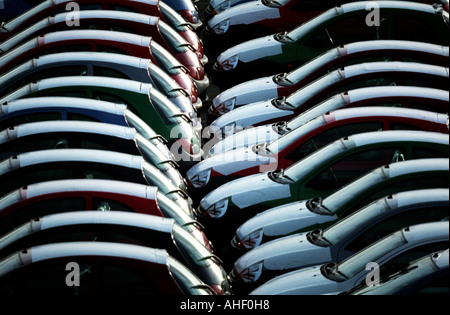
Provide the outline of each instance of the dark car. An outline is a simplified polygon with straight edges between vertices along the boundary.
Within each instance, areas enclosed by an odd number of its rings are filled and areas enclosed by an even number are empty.
[[[42,245],[22,250],[0,261],[0,295],[7,295],[93,295],[116,295],[120,294],[153,295],[215,295],[214,290],[202,281],[189,269],[162,249],[154,249],[139,245],[104,242],[66,242]],[[78,277],[73,284],[69,278],[75,273]]]
[[[281,72],[288,72],[293,67],[297,67],[330,49],[353,42],[384,39],[399,40],[409,40],[448,46],[449,40],[448,12],[443,11],[442,7],[406,1],[356,1],[331,9],[290,31],[262,37],[244,42],[228,49],[218,56],[212,77],[226,82],[231,80],[235,84],[252,79]],[[371,25],[365,21],[369,13],[366,9],[368,5],[376,5],[379,10],[379,26]]]
[[[0,254],[1,260],[17,251],[34,246],[53,243],[80,241],[111,242],[115,243],[136,244],[152,248],[166,249],[170,255],[183,263],[204,282],[209,285],[219,294],[231,294],[231,289],[226,274],[221,265],[221,260],[216,256],[212,255],[210,251],[172,219],[158,217],[153,215],[116,211],[105,212],[89,211],[76,211],[72,212],[54,214],[35,218],[4,235],[0,239]]]

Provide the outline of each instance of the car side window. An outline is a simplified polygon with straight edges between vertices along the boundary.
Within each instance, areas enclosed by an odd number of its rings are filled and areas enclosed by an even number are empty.
[[[65,295],[92,294],[91,289],[91,282],[90,265],[86,263],[77,262],[80,267],[80,286],[68,286],[65,280],[69,272],[65,269],[69,261],[65,260],[60,260],[41,263],[37,263],[23,267],[3,278],[0,285],[0,295],[17,295],[15,294],[30,295],[41,294],[46,295]]]
[[[39,135],[23,138],[19,138],[6,143],[0,147],[0,160],[6,159],[13,156],[24,152],[28,152],[46,149],[67,148],[68,146],[68,141],[64,135],[58,137],[54,137],[43,135]]]
[[[98,211],[119,211],[132,212],[136,212],[132,208],[121,202],[105,198],[93,198],[92,202],[93,204],[93,209],[94,209]]]
[[[88,44],[64,44],[66,45],[62,45],[45,49],[39,54],[42,55],[60,53],[70,51],[74,52],[85,51],[91,51],[91,46]]]
[[[372,227],[360,235],[345,247],[345,251],[350,251],[355,253],[389,234],[408,226],[424,223],[438,221],[448,220],[448,216],[449,210],[447,205],[443,206],[434,206],[424,207],[411,211],[407,211],[398,214],[386,219]]]
[[[365,150],[348,156],[335,163],[318,174],[305,185],[307,187],[319,190],[327,190],[341,187],[346,184],[380,166],[391,163],[393,158],[397,157],[402,152],[406,152],[404,148],[399,147],[395,148],[380,148]]]
[[[67,212],[85,210],[85,200],[81,197],[65,197],[63,198],[56,198],[41,200],[27,204],[9,213],[6,217],[1,220],[0,229],[0,235],[2,235],[22,224],[37,217],[40,217],[45,215],[57,213],[62,211]]]
[[[430,26],[429,27],[430,23],[418,17],[408,15],[404,13],[396,12],[394,18],[394,28],[396,39],[401,40],[407,40],[420,42],[424,42],[436,44],[442,44],[436,34]]]
[[[336,126],[320,133],[314,136],[310,139],[301,145],[293,149],[286,157],[286,159],[294,161],[298,161],[315,151],[332,142],[343,137],[365,132],[378,131],[383,129],[383,124],[380,122],[365,122],[361,123],[355,123]]]
[[[8,128],[14,126],[27,123],[43,121],[48,121],[61,120],[61,116],[60,113],[56,112],[43,112],[41,113],[34,113],[24,114],[0,121],[0,130],[3,130]]]
[[[128,76],[121,72],[117,70],[109,68],[98,66],[94,66],[93,70],[94,74],[94,76],[98,76],[109,77],[126,79],[130,79]]]

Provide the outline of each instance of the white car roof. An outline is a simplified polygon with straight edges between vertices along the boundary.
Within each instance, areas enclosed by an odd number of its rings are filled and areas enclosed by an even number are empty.
[[[447,145],[449,144],[449,139],[448,134],[433,132],[410,130],[388,130],[386,131],[379,131],[357,134],[347,137],[352,139],[357,146],[362,146],[368,144],[382,142],[388,142],[393,140],[398,141],[410,141],[425,142],[442,144]]]
[[[120,20],[131,21],[151,25],[157,25],[160,19],[156,16],[152,16],[144,14],[139,13],[122,11],[112,10],[81,10],[77,12],[76,17],[81,20],[84,19],[115,19]],[[67,21],[67,12],[61,13],[54,16],[55,23],[62,23]]]
[[[347,52],[347,54],[353,54],[364,51],[369,51],[373,49],[392,50],[409,50],[425,52],[434,54],[438,55],[449,56],[449,47],[440,45],[422,42],[411,41],[403,40],[374,40],[372,41],[362,41],[358,42],[350,43],[341,47],[337,47],[337,49],[345,49]]]
[[[96,211],[77,211],[73,212],[69,212],[47,215],[40,218],[40,222],[41,230],[50,229],[56,227],[68,225],[89,224],[89,223],[102,224],[116,224],[132,226],[161,231],[167,233],[171,233],[175,220],[171,218],[166,218],[147,214],[117,211],[102,212]]]
[[[157,187],[121,181],[97,179],[70,179],[66,180],[60,180],[50,181],[33,184],[28,185],[24,193],[26,198],[27,199],[39,196],[50,194],[65,192],[90,191],[93,192],[106,192],[126,195],[155,200],[158,191]]]
[[[70,97],[54,97],[50,96],[46,97],[38,97],[18,99],[10,101],[8,101],[0,107],[0,115],[17,112],[30,109],[47,108],[66,108],[70,107],[80,109],[95,110],[117,115],[124,115],[127,106],[125,105],[99,100]]]
[[[147,47],[150,45],[152,38],[150,37],[144,36],[128,33],[105,30],[68,30],[64,31],[58,31],[46,34],[39,38],[43,44],[54,43],[54,42],[72,40],[86,39],[87,40],[103,40],[121,42],[140,46]]]
[[[145,159],[141,156],[105,150],[83,149],[51,149],[49,150],[42,150],[23,153],[18,155],[15,159],[19,161],[19,167],[25,167],[38,164],[57,162],[83,162],[104,163],[107,165],[117,165],[129,168],[137,169],[141,169]],[[3,160],[0,164],[5,163]]]
[[[350,90],[346,92],[349,98],[350,102],[355,102],[366,99],[371,98],[381,97],[398,96],[408,96],[417,98],[419,97],[424,98],[435,99],[445,101],[449,101],[450,97],[448,91],[433,88],[416,86],[374,86],[370,87],[367,87]]]
[[[38,122],[28,123],[16,126],[18,138],[34,134],[47,133],[51,131],[60,132],[88,132],[114,136],[130,140],[134,139],[137,132],[134,128],[127,127],[111,124],[97,122],[81,121],[44,121]]]
[[[449,200],[449,190],[441,188],[434,188],[432,189],[423,189],[406,191],[395,194],[397,201],[398,207],[402,207],[407,206],[412,204],[416,204],[421,202],[426,203],[430,202],[447,201]]]
[[[415,72],[431,74],[444,77],[449,77],[449,68],[435,65],[425,64],[414,62],[407,62],[391,61],[387,62],[381,61],[383,62],[369,62],[358,64],[351,65],[344,68],[345,73],[343,74],[347,77],[355,76],[361,74],[373,72],[389,71],[398,72],[402,71],[409,72]]]

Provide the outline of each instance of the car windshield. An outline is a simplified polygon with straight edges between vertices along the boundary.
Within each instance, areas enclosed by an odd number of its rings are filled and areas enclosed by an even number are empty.
[[[334,60],[340,57],[338,49],[333,49],[313,59],[309,62],[286,74],[285,80],[293,83],[293,84],[297,83],[306,78],[325,65]]]
[[[351,200],[365,191],[369,188],[373,186],[386,180],[388,177],[385,173],[385,168],[383,167],[367,174],[351,182],[340,189],[334,193],[325,198],[321,200],[321,202],[311,207],[310,210],[317,213],[331,214],[335,213],[344,206]]]
[[[289,32],[285,33],[284,37],[288,38],[287,43],[298,40],[304,36],[314,36],[317,30],[319,30],[324,23],[331,20],[339,14],[336,8],[331,8],[333,9],[328,10],[314,18],[306,22],[295,28]],[[282,38],[280,41],[285,42]]]
[[[342,144],[341,140],[338,140],[309,155],[303,159],[296,163],[291,166],[285,170],[285,175],[292,179],[292,180],[296,182],[300,180],[303,176],[321,167],[322,164],[338,154],[345,151],[346,147]]]
[[[294,130],[304,125],[308,122],[318,117],[318,116],[326,114],[326,113],[343,107],[346,103],[346,102],[340,93],[308,109],[289,121],[285,127],[290,130]]]
[[[165,19],[168,24],[173,28],[178,31],[185,31],[189,29],[193,30],[192,29],[189,23],[186,22],[183,17],[171,8],[166,4],[160,0],[159,5],[159,6],[161,13]]]
[[[320,116],[302,126],[287,133],[276,140],[272,141],[267,148],[271,154],[276,154],[283,151],[289,146],[309,133],[326,124],[327,123],[324,118]],[[317,151],[317,146],[316,149]]]
[[[21,189],[19,189],[5,195],[0,198],[0,212],[9,207],[22,200],[23,200],[22,194],[21,193]]]
[[[165,217],[169,217],[174,219],[177,224],[178,224],[189,232],[200,229],[202,228],[199,222],[191,218],[187,212],[180,208],[180,206],[162,193],[158,193],[157,200],[158,200],[158,204],[161,210]]]
[[[167,159],[167,157],[152,143],[150,141],[139,134],[136,134],[135,137],[136,144],[140,152],[145,159],[146,160],[154,165],[157,165],[159,169],[166,171],[170,170],[174,165],[172,165],[172,161]]]
[[[365,270],[366,266],[369,262],[375,262],[383,256],[395,249],[407,243],[407,241],[403,234],[403,229],[382,239],[376,242],[362,250],[351,256],[345,260],[335,266],[335,270],[332,272],[341,274],[347,279],[349,279],[356,275],[363,270]]]
[[[157,186],[160,191],[166,195],[172,192],[177,190],[177,189],[167,176],[166,176],[153,165],[145,161],[144,162],[142,168],[142,170],[147,181],[150,186]]]
[[[192,123],[190,119],[187,115],[182,113],[176,105],[160,92],[154,89],[149,89],[149,98],[153,105],[160,115],[164,115],[165,119],[174,124],[182,123],[184,121],[188,123]]]
[[[128,109],[125,109],[125,117],[127,122],[130,127],[135,128],[137,132],[143,136],[145,138],[150,140],[158,136],[153,129],[152,129],[138,116],[132,112]]]
[[[278,8],[283,6],[291,1],[292,0],[261,0],[262,4],[264,4],[266,6],[273,8]]]
[[[304,87],[291,94],[285,101],[289,103],[295,108],[300,108],[304,103],[320,93],[323,89],[333,85],[338,82],[343,80],[340,70],[336,70],[310,83]]]
[[[167,261],[168,267],[175,280],[185,295],[214,295],[214,291],[210,287],[206,285],[196,276],[188,269],[182,264],[171,256],[167,256]]]
[[[220,260],[214,255],[212,255],[210,251],[189,233],[178,225],[174,225],[172,233],[173,233],[173,238],[177,246],[186,260],[192,261],[194,265],[203,266],[209,266],[210,264],[209,260],[212,260],[216,263],[221,264]]]
[[[188,93],[173,79],[164,71],[158,66],[150,62],[148,63],[147,71],[149,76],[160,90],[165,92],[165,94],[173,97],[184,96],[189,97]]]
[[[189,70],[184,66],[169,52],[165,49],[159,44],[152,40],[151,45],[151,52],[157,62],[158,66],[159,66],[166,71],[171,75],[177,75],[181,73],[189,74]]]
[[[173,52],[177,52],[182,53],[190,50],[191,45],[185,41],[183,37],[182,37],[172,28],[167,24],[162,21],[159,22],[159,27],[161,34]]]
[[[333,244],[336,244],[352,232],[360,228],[364,228],[368,222],[369,222],[373,219],[389,209],[386,205],[384,198],[375,202],[374,202],[352,214],[328,228],[323,231],[323,237]]]

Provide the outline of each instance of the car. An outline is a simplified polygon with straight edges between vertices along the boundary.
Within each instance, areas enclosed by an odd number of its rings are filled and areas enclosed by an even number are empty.
[[[229,151],[209,157],[196,164],[186,172],[186,178],[190,187],[209,191],[231,180],[258,173],[279,169],[285,169],[305,157],[335,140],[350,135],[366,132],[385,130],[419,130],[437,132],[448,134],[449,130],[447,125],[448,115],[428,111],[405,108],[378,106],[367,107],[363,106],[332,111],[313,119],[281,136],[276,140],[269,142],[264,142],[253,146]],[[209,176],[204,176],[209,172]]]
[[[189,94],[166,72],[149,59],[119,54],[98,52],[63,52],[36,57],[21,64],[0,76],[0,95],[4,96],[25,85],[33,82],[48,78],[64,76],[98,76],[119,78],[137,81],[150,84],[173,102],[181,111],[186,113],[194,120],[197,116],[196,109],[202,106],[202,102],[198,96],[196,90]]]
[[[186,89],[188,93],[192,94],[192,89],[196,89],[201,84],[208,84],[208,78],[203,77],[195,83],[193,77],[189,74],[189,70],[185,67],[169,52],[156,42],[149,37],[114,31],[100,30],[71,30],[48,33],[30,40],[0,55],[0,69],[2,73],[10,70],[18,65],[38,56],[54,53],[74,51],[82,51],[105,52],[115,53],[150,59],[173,78],[179,85]],[[3,45],[8,46],[7,41],[0,44],[0,51]]]
[[[281,120],[274,123],[245,129],[225,138],[221,140],[212,139],[204,144],[203,148],[206,156],[210,157],[240,148],[248,148],[260,144],[274,141],[321,115],[328,113],[326,112],[347,108],[367,107],[376,106],[388,106],[417,109],[440,113],[446,113],[450,99],[448,91],[437,89],[424,87],[402,86],[378,86],[374,87],[369,87],[352,89],[335,95],[313,106],[308,110],[287,121]]]
[[[376,41],[365,41],[350,43],[333,48],[307,62],[303,65],[287,72],[267,76],[244,82],[223,91],[214,98],[207,112],[212,116],[219,116],[234,109],[247,104],[290,95],[294,92],[331,71],[347,66],[364,62],[387,61],[412,61],[439,66],[448,67],[449,59],[449,47],[440,45],[401,40],[378,40]]]
[[[339,263],[328,263],[300,269],[274,278],[261,285],[251,292],[251,295],[313,295],[326,294],[348,290],[366,281],[370,271],[365,268],[370,263],[375,263],[381,275],[387,274],[391,271],[407,267],[409,263],[427,254],[442,250],[448,249],[449,226],[448,222],[433,222],[409,226],[401,229],[381,239]]]
[[[76,30],[104,30],[122,32],[129,34],[151,37],[151,41],[156,43],[173,56],[180,64],[185,66],[189,71],[190,76],[199,84],[198,89],[202,89],[202,94],[208,85],[203,85],[205,79],[204,68],[194,48],[172,28],[157,17],[149,15],[130,12],[123,12],[112,10],[83,10],[76,13],[79,26],[75,26],[67,22],[67,13],[61,13],[40,21],[5,41],[1,46],[1,50],[5,53],[34,38],[42,34],[50,34],[53,32]],[[144,54],[138,53],[140,57],[144,57]]]
[[[186,21],[181,15],[166,4],[157,0],[149,0],[145,1],[135,0],[78,0],[75,5],[74,0],[60,0],[56,3],[52,0],[24,0],[27,1],[40,1],[41,3],[32,7],[30,11],[22,12],[19,16],[15,16],[13,20],[7,22],[0,30],[0,42],[4,41],[15,34],[44,18],[66,11],[68,21],[75,25],[76,15],[80,10],[114,10],[122,12],[131,12],[152,15],[158,17],[172,27],[186,40],[193,46],[205,65],[208,61],[203,50],[203,44],[190,23],[186,23]],[[78,12],[71,12],[76,9]]]
[[[322,1],[319,3],[300,0],[257,0],[235,5],[220,13],[211,17],[205,29],[204,38],[209,39],[205,42],[209,45],[215,44],[221,47],[216,51],[221,52],[235,45],[258,37],[265,36],[277,33],[290,31],[330,9],[334,7],[346,4],[355,0]],[[419,0],[414,2],[432,5],[436,3],[434,0]],[[366,3],[366,11],[370,11],[374,8]]]
[[[12,191],[0,197],[0,219],[2,223],[0,227],[0,236],[16,227],[38,216],[62,212],[83,211],[120,211],[142,213],[173,219],[209,249],[211,247],[211,243],[204,233],[204,229],[195,217],[189,215],[173,201],[162,193],[158,191],[157,187],[122,181],[103,179],[65,179],[47,181],[28,185]]]
[[[159,191],[175,202],[189,215],[193,215],[193,201],[184,191],[176,187],[174,183],[160,170],[155,166],[149,163],[141,156],[104,150],[86,149],[70,149],[55,149],[32,151],[16,155],[0,162],[0,180],[2,184],[0,188],[0,196],[27,185],[50,180],[88,178],[119,180],[158,187]]]
[[[272,123],[281,120],[291,119],[330,97],[350,89],[373,86],[385,86],[394,85],[428,87],[445,90],[449,90],[449,68],[413,62],[394,62],[371,62],[352,65],[332,71],[286,97],[281,97],[253,103],[242,106],[219,117],[210,124],[208,130],[220,139],[249,127]]]
[[[199,29],[203,24],[199,16],[198,9],[192,0],[162,0],[162,2],[166,4],[181,15],[195,30]],[[161,1],[160,4],[161,6]]]
[[[352,214],[337,221],[327,229],[315,229],[310,231],[276,239],[261,245],[247,252],[237,260],[231,273],[231,279],[236,281],[244,287],[248,285],[252,287],[257,283],[266,282],[262,279],[273,278],[274,273],[278,275],[290,271],[328,263],[339,263],[387,235],[408,226],[432,222],[449,220],[449,198],[448,189],[426,189],[424,190],[413,190],[387,196],[377,200]],[[259,274],[248,271],[255,270],[255,265],[261,265]]]
[[[177,161],[183,163],[185,167],[189,166],[202,155],[200,145],[199,131],[197,126],[198,122],[194,122],[190,117],[182,112],[166,97],[151,85],[132,80],[117,78],[109,78],[98,76],[66,76],[40,80],[24,86],[0,99],[0,103],[26,98],[34,98],[46,96],[74,97],[82,99],[96,99],[119,104],[124,104],[156,132],[169,141],[167,145]]]
[[[118,152],[141,156],[147,161],[152,164],[165,174],[174,184],[179,189],[186,191],[186,183],[179,171],[178,166],[175,161],[169,160],[149,141],[142,136],[133,128],[120,126],[98,122],[80,121],[42,121],[23,124],[8,128],[0,132],[0,161],[12,157],[21,153],[41,150],[74,148],[85,149],[94,149]]]
[[[197,217],[205,219],[205,226],[213,226],[222,239],[231,239],[234,232],[239,226],[257,214],[271,208],[296,201],[327,196],[335,192],[357,178],[376,168],[389,163],[422,158],[448,158],[449,139],[447,134],[423,131],[388,130],[362,133],[353,135],[345,136],[314,152],[286,169],[279,169],[236,179],[220,186],[209,193],[201,200],[196,210]]]
[[[14,229],[0,238],[0,257],[4,258],[23,249],[45,244],[80,241],[111,242],[115,243],[136,244],[147,247],[165,249],[172,256],[184,264],[205,283],[213,288],[218,295],[231,294],[232,290],[225,272],[222,267],[220,258],[212,255],[210,251],[172,219],[145,214],[116,211],[107,212],[85,211],[74,211],[76,212],[59,213],[38,217]]]
[[[91,100],[67,97],[53,97],[42,97],[19,99],[3,103],[0,107],[0,130],[30,122],[58,120],[79,120],[108,123],[126,127],[135,128],[137,132],[152,143],[169,160],[175,160],[174,156],[167,147],[167,140],[158,134],[140,118],[124,105],[98,100]]]
[[[346,185],[330,195],[284,204],[270,209],[259,214],[248,220],[238,228],[232,242],[233,247],[242,251],[247,251],[269,241],[297,233],[309,232],[311,230],[325,229],[332,224],[377,200],[386,196],[410,190],[440,188],[448,188],[448,159],[423,158],[419,159],[387,164],[372,171]],[[328,211],[320,206],[324,204]]]
[[[406,267],[400,270],[394,271],[381,279],[377,286],[358,286],[350,290],[337,294],[342,295],[395,295],[434,296],[443,295],[447,296],[450,292],[447,284],[449,277],[449,249],[440,251],[427,255],[412,262]]]
[[[155,249],[133,244],[125,244],[106,242],[65,242],[37,246],[17,252],[0,262],[0,294],[5,295],[35,294],[44,295],[94,295],[98,294],[107,295],[129,294],[150,295],[215,295],[214,290],[203,282],[184,265],[172,257],[163,249]],[[65,280],[78,270],[81,274],[75,273],[78,280],[73,283]]]
[[[240,43],[224,51],[218,56],[213,68],[212,77],[220,79],[215,83],[230,82],[236,84],[260,77],[288,71],[292,68],[299,66],[332,48],[353,42],[384,39],[399,40],[410,40],[447,46],[449,41],[448,14],[440,6],[404,1],[355,1],[328,10],[305,23],[289,31],[261,37]],[[375,26],[370,23],[366,23],[366,16],[371,13],[366,8],[376,6],[379,26]]]

